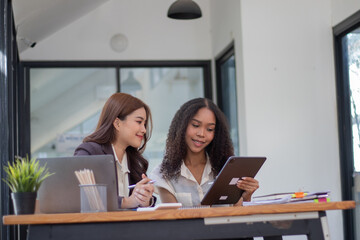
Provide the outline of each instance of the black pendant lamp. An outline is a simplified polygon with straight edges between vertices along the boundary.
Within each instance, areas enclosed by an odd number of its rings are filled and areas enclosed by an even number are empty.
[[[199,18],[203,15],[200,8],[197,3],[191,0],[176,0],[170,7],[167,15],[169,18],[187,20]]]

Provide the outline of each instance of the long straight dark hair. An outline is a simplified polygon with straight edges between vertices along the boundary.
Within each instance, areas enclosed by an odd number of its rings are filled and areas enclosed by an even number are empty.
[[[148,162],[142,155],[145,149],[147,143],[150,138],[152,129],[152,119],[150,109],[144,102],[137,98],[125,93],[115,93],[108,99],[103,108],[95,131],[84,139],[84,142],[95,142],[99,144],[111,144],[115,139],[115,130],[113,123],[116,118],[123,120],[130,114],[136,110],[142,108],[144,108],[146,112],[146,120],[145,124],[146,132],[144,136],[143,144],[137,149],[131,146],[127,147],[126,151],[128,159],[128,164],[130,172],[130,182],[137,182],[141,180],[142,173],[146,173],[148,166]]]

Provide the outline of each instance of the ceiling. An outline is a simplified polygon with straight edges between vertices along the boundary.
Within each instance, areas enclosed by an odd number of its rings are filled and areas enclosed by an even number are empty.
[[[36,43],[42,40],[76,20],[97,8],[109,0],[34,0],[12,0],[15,23],[17,33],[17,37],[19,52],[21,52],[28,48],[31,44]]]
[[[38,68],[30,71],[31,81],[31,152],[37,151],[53,142],[59,135],[81,124],[101,109],[104,103],[105,99],[101,98],[99,93],[107,90],[106,86],[112,84],[106,84],[105,80],[111,81],[115,78],[104,69],[78,68],[74,69],[68,68],[50,68],[48,69]],[[105,3],[121,3],[121,7],[123,12],[126,4],[134,0],[12,0],[19,52],[23,52],[29,47],[25,40],[38,43],[51,36],[57,36],[55,33],[65,28],[86,15],[90,13],[94,14],[99,7],[105,7]],[[173,79],[170,84],[163,84],[162,88],[166,88],[165,92],[169,92],[174,85],[178,88],[184,85],[185,75],[191,80],[200,78],[197,73],[190,71],[187,73],[178,70],[167,77]],[[164,8],[167,9],[169,5],[168,0],[163,0]],[[159,11],[164,9],[158,9],[158,5],[150,4]],[[93,32],[95,27],[89,23]],[[186,94],[191,94],[191,91],[185,90]],[[166,136],[167,125],[163,131]],[[134,76],[138,79],[144,79],[140,76]],[[175,22],[169,21],[169,24],[174,25]],[[167,17],[155,13],[156,16]],[[194,83],[190,81],[189,86]],[[109,91],[114,92],[114,88]],[[179,99],[175,97],[173,101]],[[109,18],[108,14],[104,17]],[[138,7],[139,4],[133,6]],[[159,120],[163,122],[163,118]],[[161,140],[165,141],[165,137]]]

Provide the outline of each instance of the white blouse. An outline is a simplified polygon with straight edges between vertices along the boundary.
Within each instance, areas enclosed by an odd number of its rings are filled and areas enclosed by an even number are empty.
[[[196,180],[190,171],[183,162],[181,166],[181,170],[180,175],[178,179],[174,179],[168,180],[163,178],[160,172],[160,165],[158,166],[151,172],[150,177],[151,179],[156,181],[155,184],[155,191],[159,194],[158,188],[163,188],[167,190],[174,195],[178,202],[182,203],[183,207],[188,207],[199,206],[205,194],[209,189],[214,179],[214,175],[211,169],[211,165],[209,159],[207,159],[202,176],[200,185]]]
[[[116,154],[114,147],[112,145],[113,149],[114,155],[116,161],[116,165],[118,182],[118,190],[119,196],[124,197],[129,197],[129,188],[128,190],[129,182],[129,175],[130,171],[128,168],[127,160],[127,156],[126,151],[124,154],[121,163],[119,161]]]

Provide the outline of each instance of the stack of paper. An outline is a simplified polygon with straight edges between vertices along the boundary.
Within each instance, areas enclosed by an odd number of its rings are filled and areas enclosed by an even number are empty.
[[[268,199],[254,200],[250,202],[243,202],[243,206],[259,205],[272,204],[278,204],[289,203],[290,199],[291,199],[291,195],[289,195],[287,196],[274,199]]]
[[[323,191],[325,192],[320,192],[304,193],[304,195],[299,197],[292,197],[290,201],[291,202],[329,202],[330,200],[329,195],[330,191]]]
[[[307,202],[329,202],[330,200],[329,195],[330,191],[325,191],[323,192],[296,192],[282,193],[278,193],[266,195],[261,196],[253,197],[253,200],[250,202],[243,202],[243,206],[257,205],[274,204],[294,203]]]

